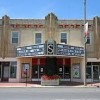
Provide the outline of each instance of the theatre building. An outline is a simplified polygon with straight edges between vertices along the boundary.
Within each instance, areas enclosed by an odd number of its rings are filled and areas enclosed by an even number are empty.
[[[86,81],[89,82],[99,82],[100,80],[100,41],[99,43],[100,37],[100,19],[99,17],[95,17],[91,20],[87,20],[89,29],[88,34],[86,45],[86,60],[87,64],[85,68],[85,49],[84,28],[84,20],[68,20],[58,19],[53,13],[49,13],[44,19],[12,19],[8,16],[7,15],[3,16],[0,20],[0,82],[24,82],[25,80],[26,74],[25,74],[27,70],[28,81],[40,81],[42,75],[46,74],[46,72],[58,74],[61,78],[61,81],[84,82],[85,76],[85,70],[86,68]]]

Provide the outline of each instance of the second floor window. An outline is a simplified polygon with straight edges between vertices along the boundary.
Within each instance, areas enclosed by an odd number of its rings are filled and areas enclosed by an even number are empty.
[[[37,44],[41,43],[41,33],[36,33],[35,36],[35,44]]]
[[[18,32],[12,32],[12,43],[18,43]]]
[[[61,33],[61,41],[59,42],[66,44],[67,42],[67,33]]]

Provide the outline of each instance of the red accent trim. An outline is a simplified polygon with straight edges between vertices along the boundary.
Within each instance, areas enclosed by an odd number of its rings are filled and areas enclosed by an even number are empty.
[[[32,58],[32,65],[38,65],[38,58]]]
[[[70,65],[71,63],[71,59],[70,58],[66,58],[65,61],[65,65]]]
[[[63,58],[57,58],[57,65],[63,65]]]
[[[30,28],[31,26],[31,24],[29,24],[28,23],[27,28]]]
[[[35,24],[34,27],[35,28],[37,28],[39,26]]]
[[[68,28],[69,25],[64,25],[65,28]]]
[[[12,25],[10,26],[14,28],[14,24],[10,24]]]
[[[59,25],[60,28],[63,28],[63,25]]]
[[[69,25],[73,27],[71,28],[74,28],[74,25]]]
[[[45,65],[46,63],[46,58],[41,58],[40,61],[40,65]]]
[[[76,28],[80,27],[79,23],[78,25],[77,23],[76,25],[75,29]]]
[[[25,28],[27,28],[27,25],[25,24],[21,25]]]
[[[92,25],[88,25],[89,29]]]
[[[42,28],[43,26],[44,25],[39,25],[39,28]]]

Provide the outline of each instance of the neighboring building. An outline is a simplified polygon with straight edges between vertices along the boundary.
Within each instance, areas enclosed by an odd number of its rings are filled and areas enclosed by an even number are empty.
[[[25,72],[27,68],[28,76],[28,81],[36,81],[40,80],[41,76],[46,73],[48,67],[52,66],[50,71],[54,72],[62,77],[62,81],[69,81],[84,82],[85,63],[84,54],[84,21],[82,20],[63,20],[57,19],[57,18],[52,12],[45,17],[45,19],[10,19],[7,15],[3,16],[0,20],[0,81],[17,82],[24,82],[25,80]],[[86,48],[87,64],[87,82],[91,82],[98,81],[100,80],[100,46],[99,42],[100,38],[100,18],[98,17],[94,17],[93,20],[86,20],[89,24],[89,29]]]

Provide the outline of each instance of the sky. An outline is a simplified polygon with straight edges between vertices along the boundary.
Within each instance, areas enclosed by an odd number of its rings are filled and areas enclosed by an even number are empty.
[[[12,19],[15,18],[24,18],[28,19],[26,18],[33,19],[31,18],[36,19],[44,19],[48,14],[52,12],[53,13],[59,18],[57,19],[84,19],[84,0],[0,0],[0,18],[2,18],[2,16],[7,15]],[[86,8],[86,18],[89,19],[93,19],[93,17],[98,16],[100,16],[100,0],[87,0],[86,3],[87,3]]]

